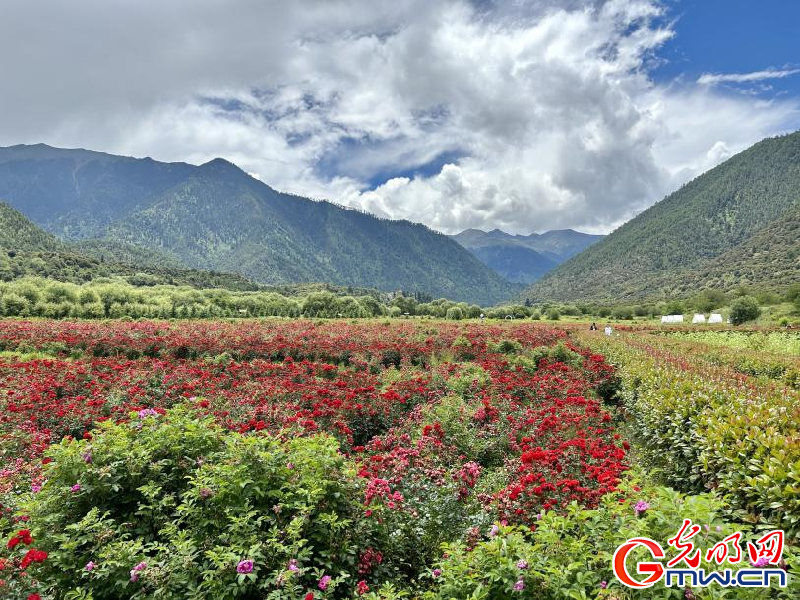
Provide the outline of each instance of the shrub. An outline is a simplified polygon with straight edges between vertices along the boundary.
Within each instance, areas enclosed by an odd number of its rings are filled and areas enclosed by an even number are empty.
[[[633,318],[633,310],[629,307],[618,307],[613,311],[612,315],[615,319],[622,320],[629,320]]]
[[[555,308],[551,308],[551,309],[547,311],[547,319],[555,321],[555,320],[559,320],[561,315],[560,314],[559,310]]]
[[[666,483],[687,492],[699,492],[711,489],[726,497],[739,516],[748,522],[771,524],[785,529],[789,538],[800,536],[800,491],[794,483],[800,480],[800,446],[797,442],[800,416],[797,394],[773,385],[757,386],[751,381],[725,377],[717,371],[711,377],[706,368],[694,369],[688,364],[678,367],[659,355],[658,362],[644,353],[607,339],[596,341],[586,338],[595,348],[620,367],[616,373],[622,381],[621,397],[632,419],[631,426],[639,446],[639,454],[648,465],[657,469]]]
[[[738,325],[757,319],[760,315],[761,311],[757,301],[752,297],[746,295],[735,300],[731,303],[730,314],[731,324]]]
[[[685,305],[679,301],[671,301],[666,304],[665,313],[671,315],[676,315],[683,314],[685,309]]]
[[[400,368],[401,366],[402,356],[399,350],[395,349],[386,349],[382,354],[380,362],[383,366],[387,368],[391,367]]]
[[[451,348],[456,359],[468,361],[475,359],[476,354],[469,339],[462,335],[453,341]]]
[[[749,532],[747,528],[724,522],[724,505],[710,493],[687,497],[668,488],[655,488],[643,491],[629,483],[622,488],[621,493],[607,495],[598,509],[583,509],[573,502],[563,515],[547,511],[538,522],[535,531],[505,527],[497,528],[478,542],[447,544],[444,558],[432,573],[434,588],[423,595],[424,600],[443,600],[477,598],[497,600],[559,600],[569,598],[625,598],[633,600],[665,599],[684,597],[683,590],[665,588],[662,584],[642,590],[628,589],[616,580],[611,569],[611,557],[618,546],[632,537],[647,537],[667,548],[667,539],[675,535],[686,517],[708,528],[697,546],[705,550],[735,531],[742,531],[748,540],[757,538],[758,534]],[[796,598],[800,584],[790,574],[787,588],[774,590],[775,598]],[[730,591],[715,585],[702,589],[701,598],[730,598]],[[764,598],[763,590],[740,588],[734,596],[741,599]],[[789,566],[800,566],[797,555],[788,548],[783,554]],[[646,500],[650,507],[640,514],[634,507],[639,500]],[[707,570],[718,570],[724,568],[703,560],[701,565]],[[736,565],[724,565],[727,569],[750,568],[746,560]]]
[[[51,448],[44,487],[24,506],[37,547],[49,553],[49,559],[36,569],[36,577],[45,590],[60,596],[70,590],[79,590],[96,598],[148,597],[185,598],[188,594],[212,598],[254,597],[295,598],[314,588],[322,572],[336,577],[355,573],[358,543],[368,543],[369,533],[358,516],[363,513],[354,472],[347,466],[334,439],[323,436],[282,440],[267,436],[247,436],[222,430],[209,419],[196,419],[187,408],[180,407],[160,416],[146,412],[124,424],[103,423],[91,440],[65,441]],[[252,573],[247,565],[237,573],[237,565],[246,560],[253,561]],[[289,560],[296,560],[299,570],[288,570]]]
[[[519,354],[523,348],[521,343],[512,339],[504,339],[494,343],[489,342],[489,348],[491,351],[510,355]]]
[[[446,312],[446,319],[451,320],[461,320],[464,316],[461,308],[457,306],[454,306],[449,308]]]

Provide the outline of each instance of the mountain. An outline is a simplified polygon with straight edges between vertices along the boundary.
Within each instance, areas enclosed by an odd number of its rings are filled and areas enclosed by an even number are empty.
[[[771,289],[782,289],[793,283],[800,282],[800,206],[792,209],[758,231],[744,242],[710,260],[703,263],[700,267],[683,271],[672,282],[664,282],[665,289],[671,289],[674,296],[687,296],[703,288],[730,290],[741,286]]]
[[[182,180],[194,169],[191,165],[180,163],[161,163],[148,158],[136,159],[80,149],[63,149],[37,144],[0,148],[0,196],[46,230],[66,239],[101,237],[106,226],[127,213],[148,206],[148,199],[162,193]]]
[[[8,281],[28,276],[40,277],[74,283],[84,283],[98,278],[121,277],[133,285],[146,286],[165,284],[203,288],[223,288],[239,291],[252,291],[260,288],[242,275],[172,267],[168,265],[137,265],[94,258],[80,253],[74,244],[64,243],[53,235],[44,231],[18,211],[4,202],[0,202],[0,281]],[[146,251],[134,248],[127,248],[132,254],[150,256]]]
[[[526,236],[509,234],[498,229],[487,232],[476,229],[468,229],[451,237],[476,256],[482,262],[510,281],[524,283],[532,283],[564,261],[603,237],[603,236],[586,234],[569,229],[548,231],[541,234],[534,233]]]
[[[68,247],[73,251],[101,262],[111,261],[127,265],[178,269],[185,268],[182,261],[156,250],[117,241],[105,239],[88,239],[69,242]]]
[[[0,250],[10,253],[26,252],[42,250],[54,250],[60,248],[61,244],[57,238],[38,227],[23,215],[4,202],[0,202]]]
[[[479,246],[470,250],[481,262],[510,281],[521,283],[532,283],[554,268],[559,264],[555,259],[524,246],[506,245]]]
[[[522,288],[503,279],[451,239],[424,226],[406,221],[391,221],[329,203],[278,192],[221,158],[199,166],[117,156],[83,150],[67,150],[38,145],[0,148],[0,195],[47,230],[72,241],[92,239],[143,247],[188,267],[241,273],[263,284],[325,282],[339,285],[423,293],[488,305],[518,294]]]
[[[648,297],[675,296],[715,285],[729,287],[743,274],[778,263],[789,269],[776,283],[783,287],[800,280],[800,269],[784,262],[787,252],[796,254],[800,238],[795,229],[787,229],[793,210],[800,205],[800,131],[792,134],[763,140],[693,180],[637,216],[597,243],[553,270],[525,291],[522,296],[533,301],[590,299],[599,300],[632,300]],[[757,279],[766,281],[770,276],[758,274]],[[778,236],[772,244],[769,236]]]

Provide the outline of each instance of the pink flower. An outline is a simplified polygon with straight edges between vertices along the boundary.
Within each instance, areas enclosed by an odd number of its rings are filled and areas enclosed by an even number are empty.
[[[639,516],[648,510],[651,506],[645,501],[639,500],[634,507],[635,513]]]
[[[146,562],[142,561],[135,566],[130,572],[130,582],[137,582],[139,578],[139,572],[145,569],[147,565]]]
[[[518,569],[524,570],[528,569],[528,565],[529,566],[527,561],[523,559],[522,559],[518,561],[516,565]]]
[[[320,590],[325,591],[327,588],[332,578],[328,575],[324,575],[319,581],[318,586]]]
[[[71,492],[76,493],[80,491],[81,490],[81,486],[80,483],[76,483],[70,488]]]
[[[291,559],[288,565],[288,569],[291,571],[298,571],[299,569],[296,559]]]
[[[88,571],[92,571],[95,567],[96,566],[94,562],[93,561],[89,561],[85,566],[85,570]]]
[[[238,573],[243,574],[248,574],[252,572],[254,567],[254,561],[246,559],[239,562],[236,569]]]
[[[513,587],[514,591],[520,591],[524,590],[525,586],[523,578],[520,577]]]
[[[434,578],[438,578],[442,573],[441,569],[437,568],[435,569],[433,569],[432,574]]]

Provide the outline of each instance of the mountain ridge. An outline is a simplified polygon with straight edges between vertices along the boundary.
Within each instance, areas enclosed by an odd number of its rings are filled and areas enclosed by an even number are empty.
[[[450,236],[467,249],[486,265],[510,281],[522,283],[532,283],[572,256],[604,236],[587,234],[570,229],[553,230],[525,235],[507,233],[497,228],[487,231],[472,228]]]
[[[425,226],[403,220],[388,220],[331,203],[278,192],[225,159],[217,158],[198,166],[111,155],[84,150],[55,149],[47,146],[0,147],[0,195],[48,231],[70,240],[96,239],[154,249],[191,268],[238,272],[267,285],[323,281],[338,285],[418,292],[488,305],[511,298],[523,289],[501,277],[448,237]]]

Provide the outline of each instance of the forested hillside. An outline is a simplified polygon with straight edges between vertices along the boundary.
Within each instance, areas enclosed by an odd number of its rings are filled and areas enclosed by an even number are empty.
[[[773,260],[762,253],[755,256],[744,249],[723,260],[726,264],[706,262],[738,247],[767,226],[779,227],[785,213],[800,204],[800,132],[793,134],[764,140],[695,179],[619,228],[607,237],[557,268],[524,292],[523,297],[535,300],[571,300],[579,298],[625,300],[662,294],[671,287],[670,280],[680,276],[687,286],[687,277],[693,277],[694,286],[712,285],[708,279],[723,268],[751,272]],[[798,239],[782,229],[786,235],[786,246],[795,249]],[[687,276],[686,271],[693,271],[695,276]],[[756,240],[754,244],[763,247],[763,243]]]
[[[133,159],[80,150],[62,150],[40,145],[0,149],[0,195],[5,194],[10,203],[44,227],[73,241],[94,238],[88,250],[93,256],[107,260],[111,244],[123,243],[146,248],[168,258],[166,262],[200,269],[237,272],[264,284],[324,282],[347,286],[370,287],[490,304],[510,298],[522,289],[492,271],[453,240],[422,225],[404,221],[391,221],[331,204],[277,192],[221,158],[197,167],[180,163],[168,164],[146,159]],[[121,259],[132,254],[123,250]]]
[[[53,250],[62,246],[57,238],[38,227],[23,215],[4,202],[0,201],[0,250],[13,254],[20,252],[36,250]]]
[[[107,278],[120,278],[135,286],[173,285],[200,288],[221,288],[243,291],[260,289],[257,285],[242,275],[183,268],[168,264],[156,264],[156,254],[132,247],[127,247],[131,255],[150,256],[154,261],[150,264],[139,264],[94,258],[81,253],[71,244],[65,244],[33,223],[18,211],[4,203],[0,202],[0,281],[8,281],[29,277],[38,277],[77,284]]]
[[[706,288],[728,291],[743,286],[779,290],[800,282],[800,208],[794,208],[757,232],[743,243],[704,263],[700,268],[687,270],[672,280],[665,281],[662,286],[664,296],[685,296]]]

